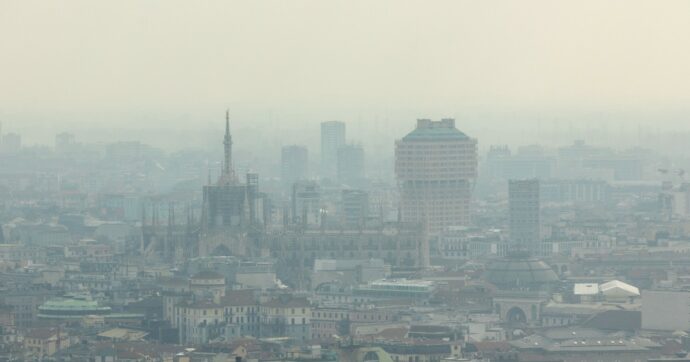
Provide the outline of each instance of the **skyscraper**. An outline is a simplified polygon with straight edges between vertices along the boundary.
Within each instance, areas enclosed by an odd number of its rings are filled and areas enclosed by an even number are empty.
[[[338,148],[337,157],[337,178],[340,183],[355,187],[361,187],[364,179],[364,151],[362,146],[352,144],[350,145],[343,145]]]
[[[538,255],[540,251],[539,247],[541,239],[540,220],[540,202],[539,181],[535,179],[527,180],[510,180],[508,184],[509,200],[509,218],[510,238],[514,251],[529,251],[534,254]]]
[[[292,188],[291,207],[292,223],[303,225],[304,227],[318,225],[321,223],[322,214],[321,197],[321,192],[318,184],[313,181],[299,181],[293,184]]]
[[[63,132],[55,136],[55,151],[58,153],[65,153],[71,150],[74,146],[76,142],[74,135],[69,133]]]
[[[439,121],[432,121],[428,119],[418,119],[417,128],[395,143],[395,171],[401,195],[401,212],[402,222],[422,222],[426,224],[430,234],[436,234],[449,226],[469,225],[470,221],[470,208],[472,188],[477,175],[477,141],[455,128],[455,119],[443,119]]]
[[[306,147],[297,145],[291,145],[282,147],[281,160],[281,180],[285,190],[290,190],[295,182],[300,180],[304,180],[308,178],[308,151]]]
[[[333,178],[336,176],[337,166],[337,155],[339,147],[345,144],[346,128],[345,123],[338,121],[330,121],[321,123],[321,176],[324,178]]]
[[[341,206],[341,217],[343,225],[350,228],[363,227],[366,225],[366,221],[369,215],[369,197],[367,192],[361,190],[347,189],[342,191]]]
[[[20,151],[22,147],[22,142],[21,135],[14,133],[7,133],[2,136],[2,140],[0,143],[2,147],[0,151],[8,153],[15,153]]]

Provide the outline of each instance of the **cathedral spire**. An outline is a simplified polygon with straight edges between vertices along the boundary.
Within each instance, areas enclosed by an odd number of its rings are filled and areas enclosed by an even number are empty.
[[[232,137],[230,133],[229,122],[229,110],[226,110],[226,126],[224,140],[224,157],[223,174],[221,178],[223,183],[232,183],[235,179],[234,171],[232,163]]]

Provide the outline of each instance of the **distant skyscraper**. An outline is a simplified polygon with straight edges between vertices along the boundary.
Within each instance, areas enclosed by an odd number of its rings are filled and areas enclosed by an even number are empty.
[[[337,157],[337,177],[339,182],[354,187],[360,187],[364,179],[364,151],[362,145],[344,145],[338,148]]]
[[[330,121],[321,123],[321,176],[325,178],[333,178],[336,176],[337,166],[337,155],[339,147],[345,144],[346,128],[345,123],[338,121]]]
[[[55,140],[55,151],[58,153],[63,153],[68,151],[74,146],[75,142],[75,135],[68,133],[61,133],[56,135]]]
[[[344,225],[351,228],[358,227],[364,227],[366,224],[366,220],[369,215],[369,197],[367,192],[360,190],[352,190],[348,189],[342,191],[341,208],[341,217]]]
[[[508,184],[509,190],[509,215],[510,239],[513,244],[513,248],[520,251],[529,251],[536,255],[540,253],[539,247],[541,239],[540,224],[540,202],[539,181],[536,179],[528,180],[510,180]]]
[[[320,225],[322,216],[321,197],[321,193],[318,183],[311,181],[299,181],[293,184],[292,189],[291,205],[292,223],[307,226]]]
[[[281,179],[284,186],[285,190],[290,190],[295,182],[300,180],[304,180],[308,178],[308,151],[305,146],[291,145],[282,147],[281,164]]]
[[[419,119],[415,130],[396,142],[395,157],[395,170],[401,194],[401,217],[404,222],[425,222],[430,233],[435,234],[450,226],[468,225],[470,221],[470,208],[472,187],[477,175],[477,141],[455,128],[455,119],[444,119],[440,121],[433,121],[426,119]]]
[[[2,142],[0,142],[2,146],[1,151],[9,153],[14,153],[20,151],[22,142],[21,135],[14,133],[7,133],[2,136]]]

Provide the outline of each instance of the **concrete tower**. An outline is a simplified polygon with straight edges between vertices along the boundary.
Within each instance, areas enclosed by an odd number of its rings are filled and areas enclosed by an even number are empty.
[[[324,178],[333,178],[336,176],[337,168],[337,161],[338,149],[345,144],[346,130],[345,123],[338,121],[321,122],[321,176]]]
[[[424,222],[431,236],[437,234],[447,227],[469,225],[470,221],[471,192],[477,175],[477,141],[455,128],[455,119],[444,119],[440,121],[433,121],[426,119],[418,119],[417,128],[395,143],[395,171],[401,194],[401,219],[405,222]]]
[[[527,180],[510,180],[508,184],[509,202],[509,226],[511,246],[514,251],[528,251],[534,255],[540,255],[541,236],[540,217],[540,191],[539,182],[536,178]]]

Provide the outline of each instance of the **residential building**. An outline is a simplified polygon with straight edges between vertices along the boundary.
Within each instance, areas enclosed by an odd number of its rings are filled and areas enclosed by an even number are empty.
[[[311,307],[309,301],[304,297],[299,297],[288,294],[284,294],[260,305],[261,333],[261,337],[288,337],[297,342],[303,342],[311,338]]]
[[[40,359],[51,356],[61,349],[64,349],[70,347],[70,339],[68,334],[64,329],[56,328],[39,328],[30,330],[24,337],[24,348],[25,352],[33,357]]]
[[[292,224],[301,225],[319,225],[321,222],[322,211],[320,186],[315,182],[311,181],[299,181],[292,185],[291,212],[291,218]]]
[[[510,240],[514,245],[515,250],[519,250],[536,252],[540,250],[541,234],[539,181],[535,179],[529,180],[510,180],[508,184],[509,202],[509,216]]]
[[[259,336],[261,323],[259,310],[260,304],[255,294],[255,291],[250,289],[245,289],[241,290],[236,290],[228,291],[221,301],[225,311],[224,313],[226,322],[224,334],[226,338],[237,338],[243,336]]]
[[[369,196],[367,192],[360,190],[347,189],[342,191],[341,210],[341,222],[345,227],[352,228],[364,227],[365,224],[369,215]]]

